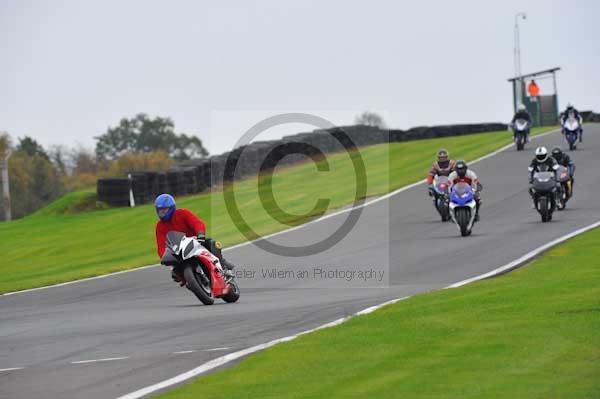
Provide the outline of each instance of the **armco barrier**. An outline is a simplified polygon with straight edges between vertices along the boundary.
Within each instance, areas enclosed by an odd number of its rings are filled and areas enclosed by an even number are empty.
[[[131,172],[131,179],[121,178],[99,179],[97,183],[98,199],[114,206],[129,206],[129,190],[131,186],[136,204],[150,203],[158,194],[166,192],[176,196],[194,194],[208,190],[212,187],[230,181],[257,174],[262,170],[271,169],[278,165],[294,163],[308,159],[299,150],[317,151],[328,153],[344,150],[342,143],[364,146],[383,143],[462,135],[494,131],[506,130],[508,125],[499,123],[486,123],[482,124],[465,124],[428,127],[417,127],[406,130],[386,130],[375,127],[358,125],[323,129],[283,137],[279,140],[259,141],[207,159],[198,159],[182,162],[178,167],[170,169],[166,173],[148,172]],[[225,166],[228,159],[237,160],[236,171],[226,171]],[[589,113],[588,118],[600,120],[600,115]]]

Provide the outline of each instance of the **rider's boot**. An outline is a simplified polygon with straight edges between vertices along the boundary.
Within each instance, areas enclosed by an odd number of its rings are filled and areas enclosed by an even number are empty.
[[[187,284],[186,283],[185,278],[179,274],[174,271],[176,270],[172,270],[171,272],[171,276],[174,282],[177,282],[182,287]]]
[[[232,263],[228,261],[223,258],[221,262],[221,263],[224,267],[223,268],[223,274],[228,277],[230,277],[234,276],[233,268],[234,270],[235,266]]]

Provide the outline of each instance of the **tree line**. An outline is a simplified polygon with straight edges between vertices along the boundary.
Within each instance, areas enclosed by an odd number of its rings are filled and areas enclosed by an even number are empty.
[[[72,148],[62,145],[56,145],[45,148],[29,135],[14,139],[6,133],[0,135],[0,157],[10,149],[11,155],[8,162],[12,213],[13,219],[25,216],[39,209],[67,192],[95,186],[97,178],[122,175],[130,171],[154,170],[163,171],[175,165],[176,162],[192,158],[205,157],[209,154],[200,139],[195,136],[175,132],[174,122],[169,118],[157,117],[151,118],[144,114],[138,114],[131,118],[122,118],[117,126],[108,128],[104,134],[95,137],[96,145],[94,150],[79,146]],[[5,220],[4,207],[0,203],[0,220]]]

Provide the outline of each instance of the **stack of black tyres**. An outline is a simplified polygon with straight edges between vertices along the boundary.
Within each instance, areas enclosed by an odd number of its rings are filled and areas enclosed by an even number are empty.
[[[129,193],[130,183],[128,178],[105,178],[97,180],[97,188],[98,200],[106,203],[112,206],[129,206]]]
[[[152,172],[131,172],[131,178],[116,178],[98,179],[97,188],[99,200],[114,206],[129,206],[129,189],[132,188],[136,205],[152,202],[156,196],[162,193],[169,193],[175,196],[195,194],[207,190],[212,187],[248,176],[254,176],[262,170],[272,169],[279,165],[305,161],[307,155],[319,153],[325,154],[354,147],[383,143],[438,137],[446,137],[481,132],[506,130],[506,125],[498,123],[472,124],[416,127],[406,131],[382,129],[369,126],[358,126],[337,127],[329,129],[319,129],[312,132],[286,136],[279,140],[259,141],[207,159],[199,159],[182,162],[179,166],[164,173]],[[600,115],[589,112],[585,114],[586,120],[600,120]],[[231,166],[237,162],[235,171]],[[231,165],[226,167],[229,160]]]

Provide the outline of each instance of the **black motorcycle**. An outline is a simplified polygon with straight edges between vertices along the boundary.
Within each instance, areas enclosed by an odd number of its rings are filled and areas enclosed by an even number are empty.
[[[548,222],[552,220],[552,216],[557,207],[557,203],[558,191],[560,186],[556,181],[554,172],[546,171],[534,173],[530,191],[534,199],[537,211],[540,213],[542,222]]]

